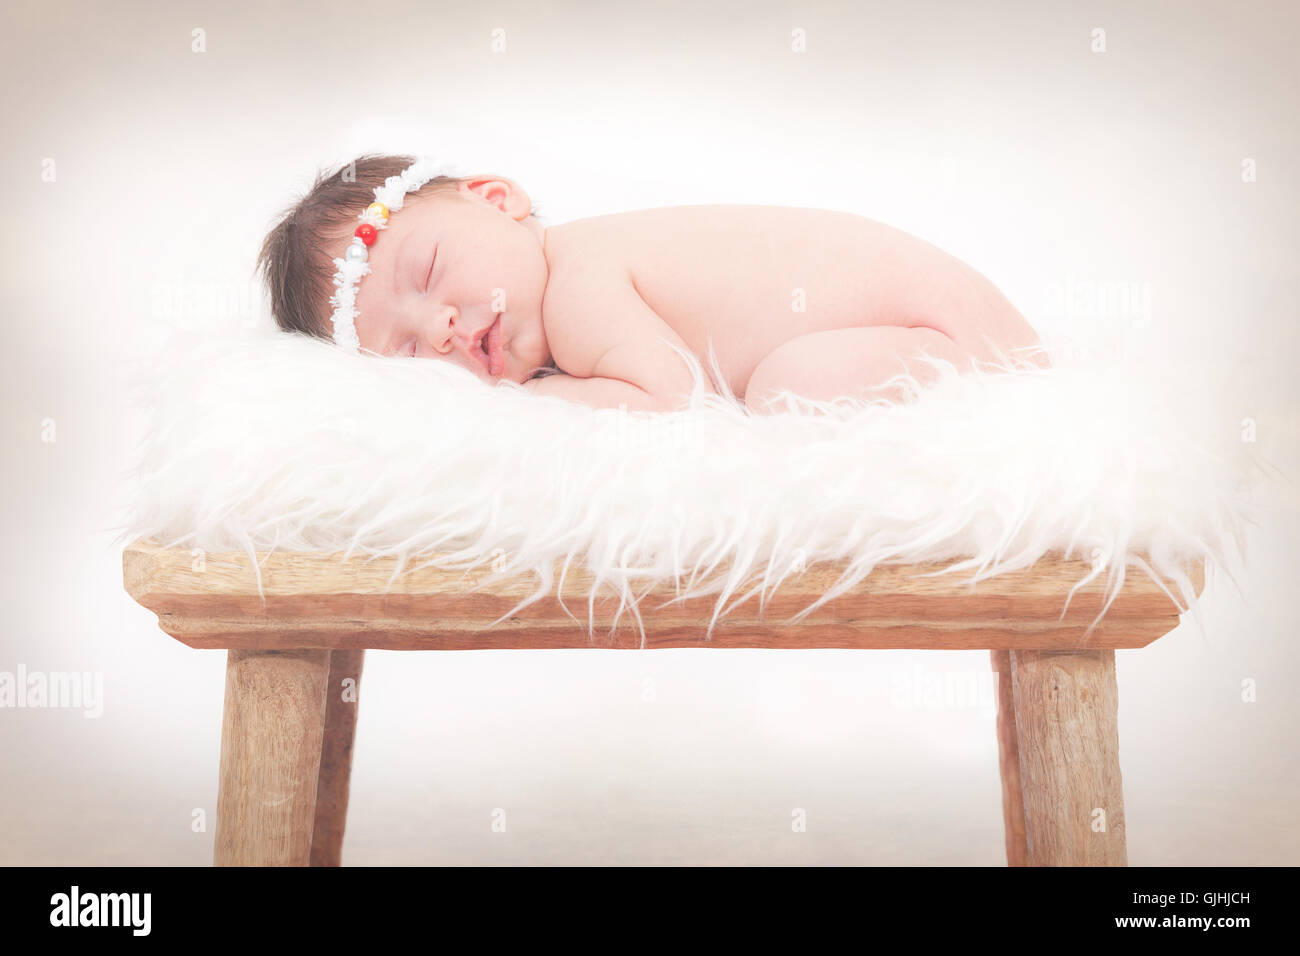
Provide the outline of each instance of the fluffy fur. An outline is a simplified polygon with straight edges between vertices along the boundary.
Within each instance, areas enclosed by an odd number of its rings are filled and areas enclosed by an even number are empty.
[[[1199,558],[1229,572],[1240,565],[1242,523],[1251,520],[1250,481],[1260,470],[1242,437],[1240,416],[1222,408],[1202,374],[1154,367],[1144,358],[1098,347],[1087,356],[1058,352],[1049,371],[1013,363],[964,372],[938,362],[944,377],[905,406],[864,399],[821,404],[790,399],[781,413],[754,417],[733,397],[697,395],[690,410],[662,415],[591,409],[528,393],[510,383],[492,388],[444,362],[351,355],[321,340],[259,330],[235,338],[179,332],[138,375],[139,397],[150,413],[120,540],[150,534],[166,545],[212,551],[290,549],[400,556],[404,565],[441,552],[440,567],[498,567],[489,579],[533,571],[538,589],[522,606],[563,587],[552,568],[584,565],[597,576],[588,601],[610,587],[638,626],[643,595],[660,582],[676,581],[679,597],[716,593],[713,622],[742,599],[765,599],[800,566],[848,560],[834,587],[799,617],[858,582],[882,562],[949,561],[943,572],[977,580],[1030,565],[1050,550],[1082,557],[1106,578],[1112,598],[1133,568],[1177,581],[1180,607],[1196,606],[1186,564]]]

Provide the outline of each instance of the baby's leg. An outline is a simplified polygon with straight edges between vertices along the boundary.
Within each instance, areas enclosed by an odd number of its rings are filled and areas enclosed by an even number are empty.
[[[868,387],[880,385],[904,370],[924,385],[937,377],[936,369],[919,357],[923,352],[951,362],[962,372],[969,369],[972,355],[942,332],[924,327],[877,326],[848,328],[805,334],[782,344],[761,360],[755,368],[746,387],[745,402],[752,411],[760,411],[783,388],[812,399],[821,400],[860,395]],[[870,397],[902,402],[907,394],[900,386],[871,390]]]

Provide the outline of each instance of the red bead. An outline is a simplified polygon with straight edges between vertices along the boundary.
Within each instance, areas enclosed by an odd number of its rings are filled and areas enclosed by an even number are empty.
[[[378,232],[376,228],[369,224],[362,224],[355,230],[354,235],[360,238],[367,247],[372,245],[376,241]]]

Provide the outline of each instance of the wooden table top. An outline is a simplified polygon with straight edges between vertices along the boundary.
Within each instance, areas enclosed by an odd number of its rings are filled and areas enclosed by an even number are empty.
[[[389,584],[398,559],[353,557],[343,562],[340,554],[282,551],[258,552],[264,598],[246,552],[196,553],[140,539],[124,548],[124,587],[138,603],[157,613],[161,630],[194,648],[289,649],[293,648],[464,649],[745,647],[757,648],[998,649],[1112,649],[1145,646],[1178,626],[1179,607],[1145,572],[1129,567],[1123,588],[1097,627],[1086,633],[1105,601],[1106,572],[1076,592],[1062,616],[1070,589],[1091,570],[1088,561],[1048,554],[1030,568],[1002,573],[971,586],[969,571],[926,577],[952,563],[881,565],[849,591],[795,622],[787,621],[826,592],[843,566],[819,563],[787,578],[760,611],[758,593],[728,611],[705,639],[717,594],[678,600],[672,583],[652,589],[639,603],[644,642],[634,614],[626,610],[615,631],[609,629],[619,598],[609,589],[594,603],[595,633],[588,633],[588,594],[593,578],[584,570],[569,568],[563,587],[565,609],[554,592],[488,627],[538,588],[530,574],[493,582],[486,566],[470,571],[422,566],[415,560]],[[1204,566],[1198,563],[1187,569],[1198,595],[1204,588]]]

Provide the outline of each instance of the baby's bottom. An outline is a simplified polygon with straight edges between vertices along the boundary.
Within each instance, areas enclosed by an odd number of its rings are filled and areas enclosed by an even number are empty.
[[[783,388],[814,400],[828,400],[843,396],[858,396],[871,387],[870,397],[899,402],[907,397],[903,387],[873,388],[905,370],[923,385],[937,379],[938,372],[920,357],[923,352],[953,363],[961,372],[970,369],[972,353],[939,331],[924,327],[871,326],[831,330],[801,335],[779,346],[760,361],[749,379],[744,397],[747,407],[758,412]]]

